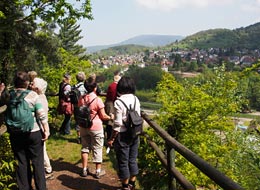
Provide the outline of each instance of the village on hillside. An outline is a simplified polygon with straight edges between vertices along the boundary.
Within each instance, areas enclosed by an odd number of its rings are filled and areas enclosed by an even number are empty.
[[[145,67],[147,64],[151,63],[156,64],[160,64],[163,70],[168,71],[168,67],[174,67],[178,61],[183,63],[188,62],[192,62],[204,64],[208,65],[210,64],[212,65],[224,62],[233,64],[234,66],[245,67],[250,66],[258,61],[260,57],[260,49],[250,50],[242,49],[244,50],[236,50],[236,51],[229,49],[211,48],[207,50],[201,49],[202,50],[197,49],[189,50],[173,50],[169,51],[151,50],[139,53],[136,53],[131,55],[127,54],[123,54],[114,56],[108,56],[92,60],[92,64],[96,64],[101,65],[105,68],[109,68],[110,66],[115,65],[127,66],[135,64],[141,67]]]

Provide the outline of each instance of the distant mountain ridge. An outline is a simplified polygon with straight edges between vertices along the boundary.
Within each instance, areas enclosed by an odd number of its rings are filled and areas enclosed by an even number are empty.
[[[150,34],[152,35],[140,35],[126,40],[119,43],[108,45],[91,46],[87,47],[87,52],[90,53],[96,52],[98,51],[112,47],[124,45],[130,45],[130,44],[134,45],[138,45],[150,47],[164,46],[175,42],[183,39],[185,37],[178,35],[154,35]]]
[[[130,47],[129,45],[134,45],[146,47],[156,47],[160,46],[164,49],[180,48],[181,49],[192,49],[197,48],[202,49],[215,48],[219,48],[254,49],[260,49],[260,22],[244,27],[237,28],[232,30],[223,28],[211,29],[200,31],[192,35],[186,37],[174,35],[143,35],[137,36],[116,44],[104,46],[97,46],[87,47],[87,53],[91,53],[96,52],[110,48],[117,47],[119,50],[121,45],[124,50],[125,46]]]

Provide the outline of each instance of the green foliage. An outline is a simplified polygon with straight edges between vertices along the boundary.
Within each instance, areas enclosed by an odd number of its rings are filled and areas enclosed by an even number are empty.
[[[141,101],[144,102],[156,102],[155,92],[152,90],[138,90],[136,93],[136,94]]]
[[[86,55],[86,48],[82,48],[84,47],[82,45],[78,45],[77,43],[82,37],[81,35],[80,37],[81,30],[79,29],[80,25],[78,25],[74,22],[67,20],[66,20],[59,24],[60,28],[58,36],[61,41],[61,45],[64,49],[72,54],[72,55],[77,56],[81,59],[87,59]]]
[[[27,71],[36,69],[41,70],[42,62],[53,64],[59,60],[56,56],[58,45],[52,46],[56,40],[49,40],[50,38],[54,39],[52,30],[54,25],[68,20],[72,22],[76,22],[76,20],[83,18],[92,19],[90,2],[89,0],[77,1],[79,0],[69,1],[66,0],[62,1],[53,1],[15,0],[16,1],[7,0],[0,4],[1,15],[0,24],[2,26],[0,33],[0,51],[1,81],[9,84],[16,70],[22,70]],[[48,34],[47,36],[42,35],[43,33]],[[42,39],[48,39],[45,41]]]
[[[160,190],[167,189],[164,184],[167,184],[167,179],[164,177],[168,174],[166,170],[162,170],[162,166],[163,167],[161,163],[158,159],[155,151],[152,150],[150,146],[149,146],[146,138],[140,138],[139,158],[140,158],[138,161],[139,167],[143,169],[141,169],[142,173],[141,173],[139,178],[138,179],[140,184],[142,184],[143,188],[146,189]],[[150,136],[155,138],[152,139],[155,141],[160,139],[156,139],[156,133],[152,130],[146,129],[146,133]],[[164,142],[157,142],[158,144],[161,143],[161,144]]]
[[[107,90],[109,85],[113,82],[114,78],[114,72],[119,71],[120,73],[123,69],[122,66],[114,65],[113,65],[107,69],[106,68],[103,72],[99,72],[97,77],[97,81],[98,81],[101,87],[104,91],[105,93]]]
[[[139,45],[120,45],[122,46],[117,46],[109,48],[102,50],[99,52],[92,55],[92,58],[95,59],[99,57],[106,57],[120,55],[132,55],[134,54],[143,52],[147,50],[147,47]]]
[[[75,84],[76,82],[76,74],[80,71],[82,71],[88,74],[91,67],[91,63],[90,62],[85,60],[81,60],[76,56],[74,56],[64,50],[64,49],[60,48],[58,52],[60,57],[61,57],[62,62],[58,62],[55,66],[51,66],[46,63],[48,62],[42,63],[44,64],[40,76],[48,81],[48,93],[53,94],[54,94],[58,93],[59,85],[62,80],[63,76],[67,72],[71,74],[72,78],[71,84]],[[49,107],[57,107],[57,102],[58,98],[50,98],[49,101]]]
[[[237,179],[237,174],[230,173],[227,166],[228,160],[226,155],[230,155],[234,148],[239,148],[238,144],[231,141],[225,141],[226,134],[234,130],[234,124],[227,115],[240,110],[243,99],[237,95],[238,89],[237,78],[224,71],[224,67],[214,69],[216,70],[208,76],[193,78],[193,80],[185,81],[181,84],[177,82],[172,75],[165,73],[161,81],[157,87],[157,101],[162,104],[157,121],[159,125],[166,129],[173,136],[180,142],[212,165],[231,177],[235,180]],[[211,189],[211,188],[215,189],[216,185],[214,183],[180,155],[176,153],[176,166],[191,182],[197,186],[202,186]],[[164,143],[154,137],[157,144],[162,148],[164,147]]]
[[[246,94],[249,101],[249,106],[257,110],[260,110],[260,77],[259,73],[253,72],[251,72],[251,73],[247,79],[247,94]]]
[[[158,66],[148,66],[144,68],[139,67],[134,65],[133,65],[129,67],[129,69],[126,74],[127,75],[134,79],[136,86],[137,89],[140,90],[149,90],[154,89],[158,82],[161,80],[163,72],[162,69]],[[147,82],[148,81],[150,82]]]
[[[260,140],[259,136],[254,132],[249,132],[234,131],[231,133],[227,133],[226,138],[227,141],[230,145],[234,145],[232,149],[224,155],[230,159],[221,166],[224,171],[236,181],[238,181],[243,188],[246,189],[258,190],[260,185],[260,151],[259,146]]]
[[[16,182],[14,178],[14,174],[16,163],[16,162],[14,159],[13,154],[11,150],[11,146],[10,144],[9,137],[8,133],[4,133],[1,137],[0,135],[0,153],[1,157],[0,162],[0,189],[6,190],[10,190],[14,187],[16,186]]]
[[[61,22],[65,19],[78,20],[76,19],[85,18],[92,19],[90,1],[88,0],[79,1],[75,0],[71,1],[66,0],[60,1],[48,1],[50,0],[43,1],[39,1],[35,2],[34,0],[16,0],[15,2],[17,6],[22,7],[27,14],[25,18],[23,19],[30,19],[30,18],[42,20],[44,23],[48,23],[58,21],[56,22]]]

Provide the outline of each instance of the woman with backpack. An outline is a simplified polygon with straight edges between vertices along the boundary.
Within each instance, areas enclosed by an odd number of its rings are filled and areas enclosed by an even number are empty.
[[[70,134],[71,126],[71,117],[73,113],[73,105],[70,100],[70,95],[71,87],[70,83],[71,81],[71,77],[67,72],[65,75],[64,73],[63,79],[59,86],[59,101],[58,110],[59,114],[63,114],[64,115],[64,119],[60,128],[60,133],[64,135],[68,135]]]
[[[88,79],[84,85],[88,93],[80,99],[78,106],[80,107],[85,105],[89,106],[87,110],[90,110],[90,115],[91,125],[89,126],[84,125],[80,124],[80,130],[82,149],[81,148],[82,167],[82,171],[81,176],[86,178],[89,173],[88,164],[88,160],[89,154],[92,150],[93,155],[92,159],[96,166],[96,170],[94,176],[99,179],[101,176],[105,175],[105,171],[101,169],[101,166],[103,161],[103,157],[102,155],[103,151],[104,139],[103,120],[109,120],[113,119],[113,115],[108,115],[105,113],[104,104],[101,98],[97,96],[96,92],[97,88],[97,84],[94,80]]]
[[[125,125],[127,118],[127,112],[128,114],[127,108],[135,108],[140,117],[140,103],[139,99],[135,95],[135,84],[133,80],[129,77],[123,76],[119,81],[117,85],[117,93],[119,97],[115,100],[114,104],[115,110],[115,117],[113,129],[110,139],[108,141],[108,146],[111,147],[113,146],[115,151],[118,165],[118,174],[122,184],[122,190],[134,190],[135,186],[136,176],[139,172],[137,161],[139,142],[139,136],[135,136],[133,139],[131,133],[129,133]]]

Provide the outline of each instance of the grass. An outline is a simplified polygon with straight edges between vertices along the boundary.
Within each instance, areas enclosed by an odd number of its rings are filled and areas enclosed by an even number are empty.
[[[236,113],[232,114],[232,117],[244,118],[253,119],[258,119],[259,117],[259,115],[255,115],[243,113]]]
[[[48,155],[49,155],[50,159],[55,160],[57,160],[61,158],[65,161],[71,163],[76,163],[80,161],[80,153],[81,145],[77,144],[76,140],[77,140],[76,130],[71,130],[71,135],[65,135],[67,136],[61,135],[58,134],[58,133],[51,135],[48,141],[46,142]]]
[[[73,164],[77,164],[81,162],[81,155],[80,153],[81,149],[81,145],[77,143],[77,136],[76,131],[75,129],[71,129],[71,134],[69,135],[61,135],[54,129],[51,130],[51,135],[46,143],[48,156],[52,160],[62,160],[63,162],[67,162]],[[117,170],[117,167],[115,153],[111,149],[109,154],[106,154],[106,150],[104,146],[103,151],[103,164],[106,165],[106,173],[111,173],[108,171],[113,171]],[[136,183],[136,187],[140,188],[138,181]],[[57,128],[57,123],[55,125]],[[72,125],[73,127],[73,122]]]
[[[141,107],[142,109],[146,109],[157,110],[161,108],[161,105],[157,103],[149,102],[141,102]]]

